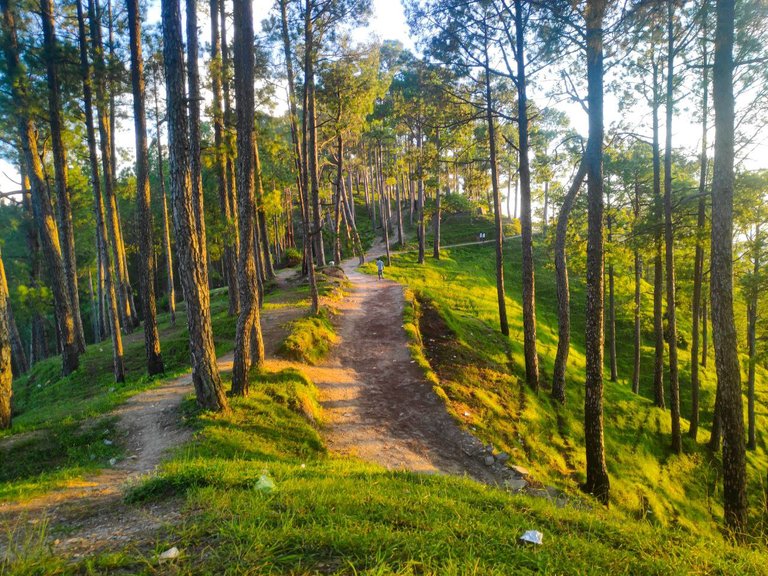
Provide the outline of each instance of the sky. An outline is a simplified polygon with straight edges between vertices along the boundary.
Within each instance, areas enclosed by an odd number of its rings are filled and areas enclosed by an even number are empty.
[[[373,0],[373,13],[368,26],[354,32],[354,39],[358,41],[369,41],[375,38],[400,40],[407,49],[415,50],[415,45],[410,36],[402,5],[398,0]],[[699,148],[700,129],[690,114],[677,114],[673,127],[675,147],[683,147],[693,152]],[[17,168],[0,159],[0,191],[19,190]],[[587,118],[582,109],[576,104],[558,104],[557,107],[561,109],[569,116],[572,126],[585,136],[587,129]],[[119,151],[124,150],[129,161],[133,154],[133,142],[132,121],[124,122],[116,136]],[[744,166],[750,168],[768,168],[768,138],[764,138],[762,144],[753,151]],[[255,0],[253,5],[254,11],[255,28],[257,32],[261,30],[261,21],[269,16],[273,4],[273,0]],[[605,110],[606,126],[618,120],[620,115],[616,98],[606,94]],[[157,23],[160,18],[159,0],[153,0],[147,15],[147,23]],[[633,112],[625,113],[631,123],[642,124],[648,115],[649,111],[638,109]],[[207,41],[207,19],[200,18],[201,44]],[[278,100],[284,97],[284,90],[278,90],[276,94],[277,101],[275,107],[277,111],[285,110],[286,104]],[[535,100],[542,102],[547,101],[546,95],[534,88],[529,95]],[[710,134],[710,143],[714,137]]]

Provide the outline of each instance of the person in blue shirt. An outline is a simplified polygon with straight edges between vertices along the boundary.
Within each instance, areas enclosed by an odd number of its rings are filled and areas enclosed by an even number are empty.
[[[383,279],[383,275],[384,263],[381,258],[378,258],[376,262],[378,274],[378,278],[379,280]]]

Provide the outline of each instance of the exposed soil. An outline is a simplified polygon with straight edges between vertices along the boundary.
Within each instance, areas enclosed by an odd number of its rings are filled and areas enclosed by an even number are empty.
[[[380,280],[356,271],[356,259],[342,264],[352,287],[349,295],[338,305],[339,311],[336,322],[340,340],[331,356],[319,366],[302,368],[319,388],[326,424],[324,434],[331,451],[377,463],[389,469],[402,469],[426,473],[441,473],[470,476],[484,483],[501,484],[506,481],[519,487],[525,484],[513,471],[497,462],[486,465],[487,450],[479,440],[459,428],[410,355],[407,336],[402,324],[404,301],[403,286],[388,280]]]

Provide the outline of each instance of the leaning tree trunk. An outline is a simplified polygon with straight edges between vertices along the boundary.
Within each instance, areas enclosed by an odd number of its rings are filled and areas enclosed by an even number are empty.
[[[53,155],[56,186],[59,231],[65,270],[74,318],[75,337],[80,353],[85,352],[85,338],[80,310],[75,245],[70,198],[68,187],[68,178],[66,158],[66,151],[63,140],[63,124],[58,66],[59,60],[53,12],[53,0],[41,0],[42,24],[46,57],[49,111],[49,116],[51,131],[51,144]]]
[[[233,393],[244,396],[248,394],[248,374],[253,360],[259,367],[263,362],[263,347],[259,315],[257,275],[255,264],[259,247],[259,239],[256,233],[256,212],[254,188],[254,165],[255,153],[254,130],[254,88],[253,84],[254,70],[252,8],[250,0],[233,0],[234,38],[233,51],[235,71],[235,83],[237,123],[237,143],[238,155],[236,160],[240,240],[238,268],[238,282],[241,308],[237,323],[232,380]],[[261,357],[252,358],[252,338],[256,338],[255,346],[256,354],[261,348]]]
[[[589,137],[585,156],[587,167],[588,191],[588,243],[587,247],[585,349],[586,360],[585,379],[585,443],[587,462],[587,478],[583,490],[594,495],[606,505],[609,500],[610,485],[605,459],[603,432],[603,371],[604,337],[603,314],[603,176],[602,167],[604,126],[603,121],[603,33],[602,26],[605,9],[605,0],[588,0],[585,10],[589,123]]]
[[[91,182],[94,198],[94,211],[96,218],[96,229],[97,243],[104,284],[102,290],[109,320],[109,327],[113,348],[113,371],[116,382],[123,382],[125,378],[121,325],[121,321],[115,284],[115,272],[109,251],[108,236],[99,170],[99,165],[96,148],[96,132],[93,120],[93,101],[85,22],[81,2],[78,0],[77,7],[79,42],[80,70],[83,87],[87,139],[88,143]]]
[[[565,375],[570,347],[570,305],[569,282],[566,251],[567,229],[570,213],[587,172],[586,161],[582,160],[562,204],[556,227],[555,252],[555,263],[558,305],[558,345],[553,373],[552,398],[561,403],[565,404]]]
[[[9,0],[0,0],[0,6],[3,12],[3,30],[6,73],[10,86],[10,91],[15,108],[13,112],[17,123],[18,134],[31,186],[31,198],[34,217],[42,245],[52,289],[55,313],[59,334],[59,341],[61,345],[64,376],[72,372],[79,366],[79,351],[76,339],[73,313],[58,232],[37,146],[37,130],[31,117],[30,102],[26,73],[20,59],[16,31],[15,16],[9,5]]]
[[[746,467],[740,371],[733,308],[733,201],[734,179],[734,99],[733,88],[734,0],[718,0],[713,75],[713,94],[715,117],[714,166],[712,188],[712,217],[710,281],[712,326],[719,391],[721,396],[720,413],[723,435],[722,460],[723,476],[724,510],[727,525],[737,536],[743,536],[747,526]]]
[[[143,311],[145,347],[148,374],[152,376],[164,372],[157,322],[155,286],[155,261],[153,253],[153,221],[151,207],[145,100],[144,66],[142,52],[139,6],[139,0],[127,0],[131,57],[131,74],[133,97],[134,127],[136,139],[136,183],[140,257],[139,262],[142,307]]]
[[[12,421],[12,410],[11,403],[13,390],[12,385],[13,378],[11,356],[11,341],[9,315],[9,293],[2,258],[0,254],[0,430],[10,428]]]
[[[674,40],[673,5],[672,0],[667,0],[667,34],[668,38],[667,63],[666,108],[666,131],[664,165],[664,227],[666,266],[666,285],[668,332],[669,365],[670,379],[672,452],[679,454],[682,450],[678,361],[677,339],[675,270],[674,255],[674,235],[672,219],[672,124],[674,101],[673,85],[674,63]]]
[[[521,194],[521,220],[523,325],[524,350],[527,385],[537,393],[539,388],[539,368],[538,364],[535,303],[535,285],[531,213],[531,194],[530,171],[528,154],[529,150],[529,123],[527,105],[527,85],[524,52],[524,37],[523,0],[515,0],[515,23],[517,75],[516,84],[518,99],[518,121],[519,175]]]
[[[225,411],[228,407],[217,364],[211,321],[205,246],[197,233],[195,201],[191,178],[185,86],[184,59],[179,0],[162,0],[163,49],[166,84],[171,186],[175,236],[188,322],[193,379],[198,405],[205,409]]]

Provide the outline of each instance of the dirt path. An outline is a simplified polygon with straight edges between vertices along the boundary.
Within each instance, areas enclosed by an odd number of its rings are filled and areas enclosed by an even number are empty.
[[[74,482],[65,488],[19,503],[0,503],[0,557],[4,552],[11,537],[18,546],[45,525],[47,538],[58,552],[80,557],[101,548],[118,546],[138,540],[146,541],[148,536],[163,527],[176,523],[180,517],[181,502],[175,500],[140,506],[126,506],[122,500],[124,488],[139,477],[154,470],[171,449],[182,445],[191,438],[191,430],[181,425],[180,407],[183,399],[194,390],[189,372],[158,387],[133,396],[111,414],[118,417],[116,431],[125,448],[126,456],[113,467],[86,479]],[[285,323],[302,315],[302,309],[276,306],[265,310],[262,315],[262,326],[267,354],[272,355],[285,336]],[[232,353],[217,359],[220,372],[232,371]],[[286,279],[293,271],[287,270],[278,274],[278,285],[285,285]]]
[[[302,368],[319,388],[327,425],[324,434],[330,449],[339,454],[356,456],[392,469],[404,469],[426,473],[466,474],[482,482],[496,484],[506,482],[520,488],[526,483],[500,462],[485,464],[488,453],[480,441],[459,428],[410,355],[407,336],[402,325],[404,294],[402,285],[358,272],[356,258],[342,264],[352,286],[351,292],[339,306],[338,329],[340,340],[330,358],[319,366]]]

